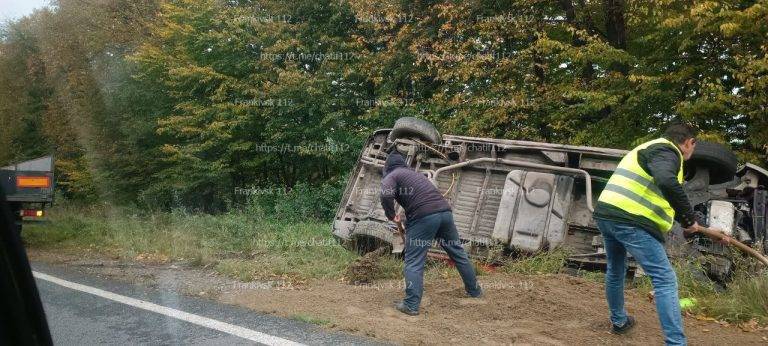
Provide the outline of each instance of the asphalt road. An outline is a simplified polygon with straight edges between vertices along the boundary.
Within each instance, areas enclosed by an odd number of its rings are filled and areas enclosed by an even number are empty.
[[[214,345],[290,344],[295,343],[311,345],[376,344],[374,340],[325,331],[314,325],[263,314],[242,308],[220,304],[214,301],[179,295],[173,292],[151,289],[89,276],[64,267],[33,263],[33,267],[54,343],[58,345],[147,345],[195,345],[199,344]]]

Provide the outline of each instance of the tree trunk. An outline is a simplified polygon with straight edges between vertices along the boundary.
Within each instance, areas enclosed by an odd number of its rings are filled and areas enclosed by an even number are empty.
[[[603,5],[606,21],[606,36],[610,45],[615,48],[625,50],[627,41],[625,17],[624,16],[626,8],[626,0],[604,0]],[[624,64],[618,64],[613,64],[610,68],[611,70],[620,72],[626,75],[628,71],[628,67]]]

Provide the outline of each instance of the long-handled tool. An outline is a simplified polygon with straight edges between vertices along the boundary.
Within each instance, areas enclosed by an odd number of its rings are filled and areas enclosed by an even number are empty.
[[[401,253],[404,251],[405,241],[405,230],[402,222],[397,221],[399,222],[396,222],[397,230],[396,234],[394,235],[396,238],[393,242],[393,248],[392,253]]]
[[[704,234],[713,239],[720,241],[727,241],[727,243],[736,247],[755,258],[768,267],[768,258],[750,247],[729,236],[722,231],[705,227],[699,227],[696,231]]]
[[[755,258],[763,264],[768,266],[768,258],[745,244],[729,236],[720,230],[699,226],[696,231],[705,235],[712,239],[732,245]],[[684,298],[679,300],[681,308],[689,307],[696,303],[694,298]],[[653,302],[654,298],[654,291],[648,292],[648,298],[649,302]]]

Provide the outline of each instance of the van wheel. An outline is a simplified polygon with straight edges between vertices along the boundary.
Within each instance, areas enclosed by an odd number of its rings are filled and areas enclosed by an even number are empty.
[[[733,180],[737,170],[738,160],[735,154],[725,146],[718,143],[701,140],[697,142],[695,150],[690,159],[686,163],[686,168],[689,172],[693,172],[698,168],[709,169],[709,185],[725,183]]]
[[[368,253],[376,250],[382,247],[387,247],[391,250],[391,244],[386,241],[376,237],[367,235],[358,235],[352,238],[352,243],[353,241],[352,247],[358,254],[362,256]],[[392,252],[389,249],[388,252]]]
[[[392,142],[397,139],[406,138],[417,138],[428,142],[432,144],[440,144],[442,140],[441,136],[433,124],[425,120],[413,117],[403,117],[396,121],[389,135],[389,141]]]

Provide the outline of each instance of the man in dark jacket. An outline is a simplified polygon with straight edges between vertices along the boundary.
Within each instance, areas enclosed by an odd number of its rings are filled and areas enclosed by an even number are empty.
[[[395,150],[391,150],[385,164],[381,189],[381,203],[387,218],[394,222],[401,222],[401,217],[395,211],[395,200],[405,211],[406,221],[405,250],[404,257],[405,263],[404,270],[406,298],[395,306],[397,310],[409,315],[418,315],[423,289],[423,271],[428,251],[437,237],[439,243],[453,261],[462,278],[467,294],[471,297],[480,297],[482,292],[478,284],[473,266],[461,244],[453,218],[450,206],[437,189],[424,175],[408,168],[402,155]]]
[[[622,334],[634,327],[634,318],[625,312],[623,291],[626,272],[626,259],[628,251],[650,278],[654,287],[656,308],[667,345],[686,345],[678,297],[677,277],[668,259],[663,244],[676,219],[687,233],[697,232],[700,228],[695,219],[692,207],[683,189],[683,161],[690,158],[696,146],[696,130],[688,125],[677,124],[669,127],[661,138],[644,143],[630,151],[621,161],[601,194],[593,214],[603,238],[607,261],[605,288],[614,333]]]

